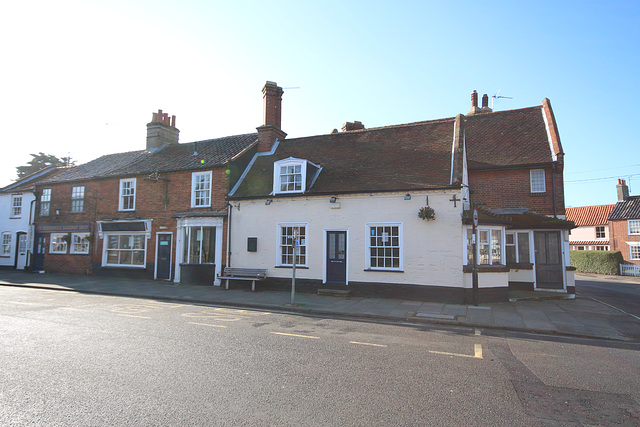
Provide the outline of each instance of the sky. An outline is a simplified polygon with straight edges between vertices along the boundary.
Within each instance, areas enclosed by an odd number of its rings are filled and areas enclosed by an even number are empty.
[[[632,195],[640,194],[640,151],[637,133],[631,131],[640,114],[640,1],[402,1],[302,1],[127,0],[89,1],[61,0],[3,1],[0,19],[0,112],[2,148],[0,186],[8,185],[17,178],[16,167],[24,165],[38,152],[74,159],[79,165],[105,154],[145,149],[147,124],[158,109],[175,116],[181,143],[254,132],[262,123],[262,88],[267,80],[283,86],[282,128],[291,138],[329,133],[347,121],[360,120],[367,128],[451,117],[469,110],[471,91],[510,98],[495,98],[494,111],[540,106],[544,97],[551,100],[565,154],[565,198],[567,207],[615,203],[617,179],[626,179]]]

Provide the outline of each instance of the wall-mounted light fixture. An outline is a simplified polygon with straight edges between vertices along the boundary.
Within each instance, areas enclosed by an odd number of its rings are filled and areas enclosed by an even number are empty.
[[[270,205],[272,203],[272,199],[268,199],[265,201],[265,205]]]
[[[404,197],[404,200],[411,200],[411,196],[408,192]]]
[[[329,201],[331,203],[336,203],[337,198],[335,197],[331,197]]]
[[[59,215],[60,211],[59,213],[59,210],[55,210],[55,214],[58,215]]]

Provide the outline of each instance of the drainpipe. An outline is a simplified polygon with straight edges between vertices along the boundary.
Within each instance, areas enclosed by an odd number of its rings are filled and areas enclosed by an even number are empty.
[[[35,235],[35,225],[33,228],[32,242],[32,246],[27,252],[27,256],[25,268],[30,271],[32,270],[31,261],[31,257],[34,252],[33,250],[35,247],[36,242]],[[31,226],[33,221],[32,215],[35,216],[35,204],[37,200],[37,194],[34,190],[33,192],[35,199],[31,201],[30,205],[29,220],[28,225]]]
[[[231,243],[230,238],[231,228],[232,206],[228,201],[227,204],[228,213],[227,220],[227,242],[226,261],[226,265],[228,268],[231,264],[230,260],[231,254]]]
[[[556,192],[556,165],[555,161],[552,165],[552,187],[553,207],[553,214],[554,218],[557,218],[557,213]]]

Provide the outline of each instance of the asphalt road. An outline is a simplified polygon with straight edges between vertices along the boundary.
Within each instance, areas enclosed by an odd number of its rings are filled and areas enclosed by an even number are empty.
[[[613,343],[486,331],[464,328],[377,324],[208,306],[0,286],[0,425],[325,425],[585,425],[640,425],[640,347],[636,344]]]
[[[640,281],[635,278],[628,278],[615,276],[611,278],[604,276],[590,275],[579,275],[576,279],[576,291],[579,295],[594,298],[599,300],[635,316],[640,318]]]

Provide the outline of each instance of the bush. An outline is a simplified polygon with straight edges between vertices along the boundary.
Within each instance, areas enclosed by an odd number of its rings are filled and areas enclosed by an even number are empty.
[[[619,275],[619,265],[625,262],[620,251],[584,251],[570,250],[571,265],[575,267],[578,272],[589,273],[594,273],[610,275]]]

